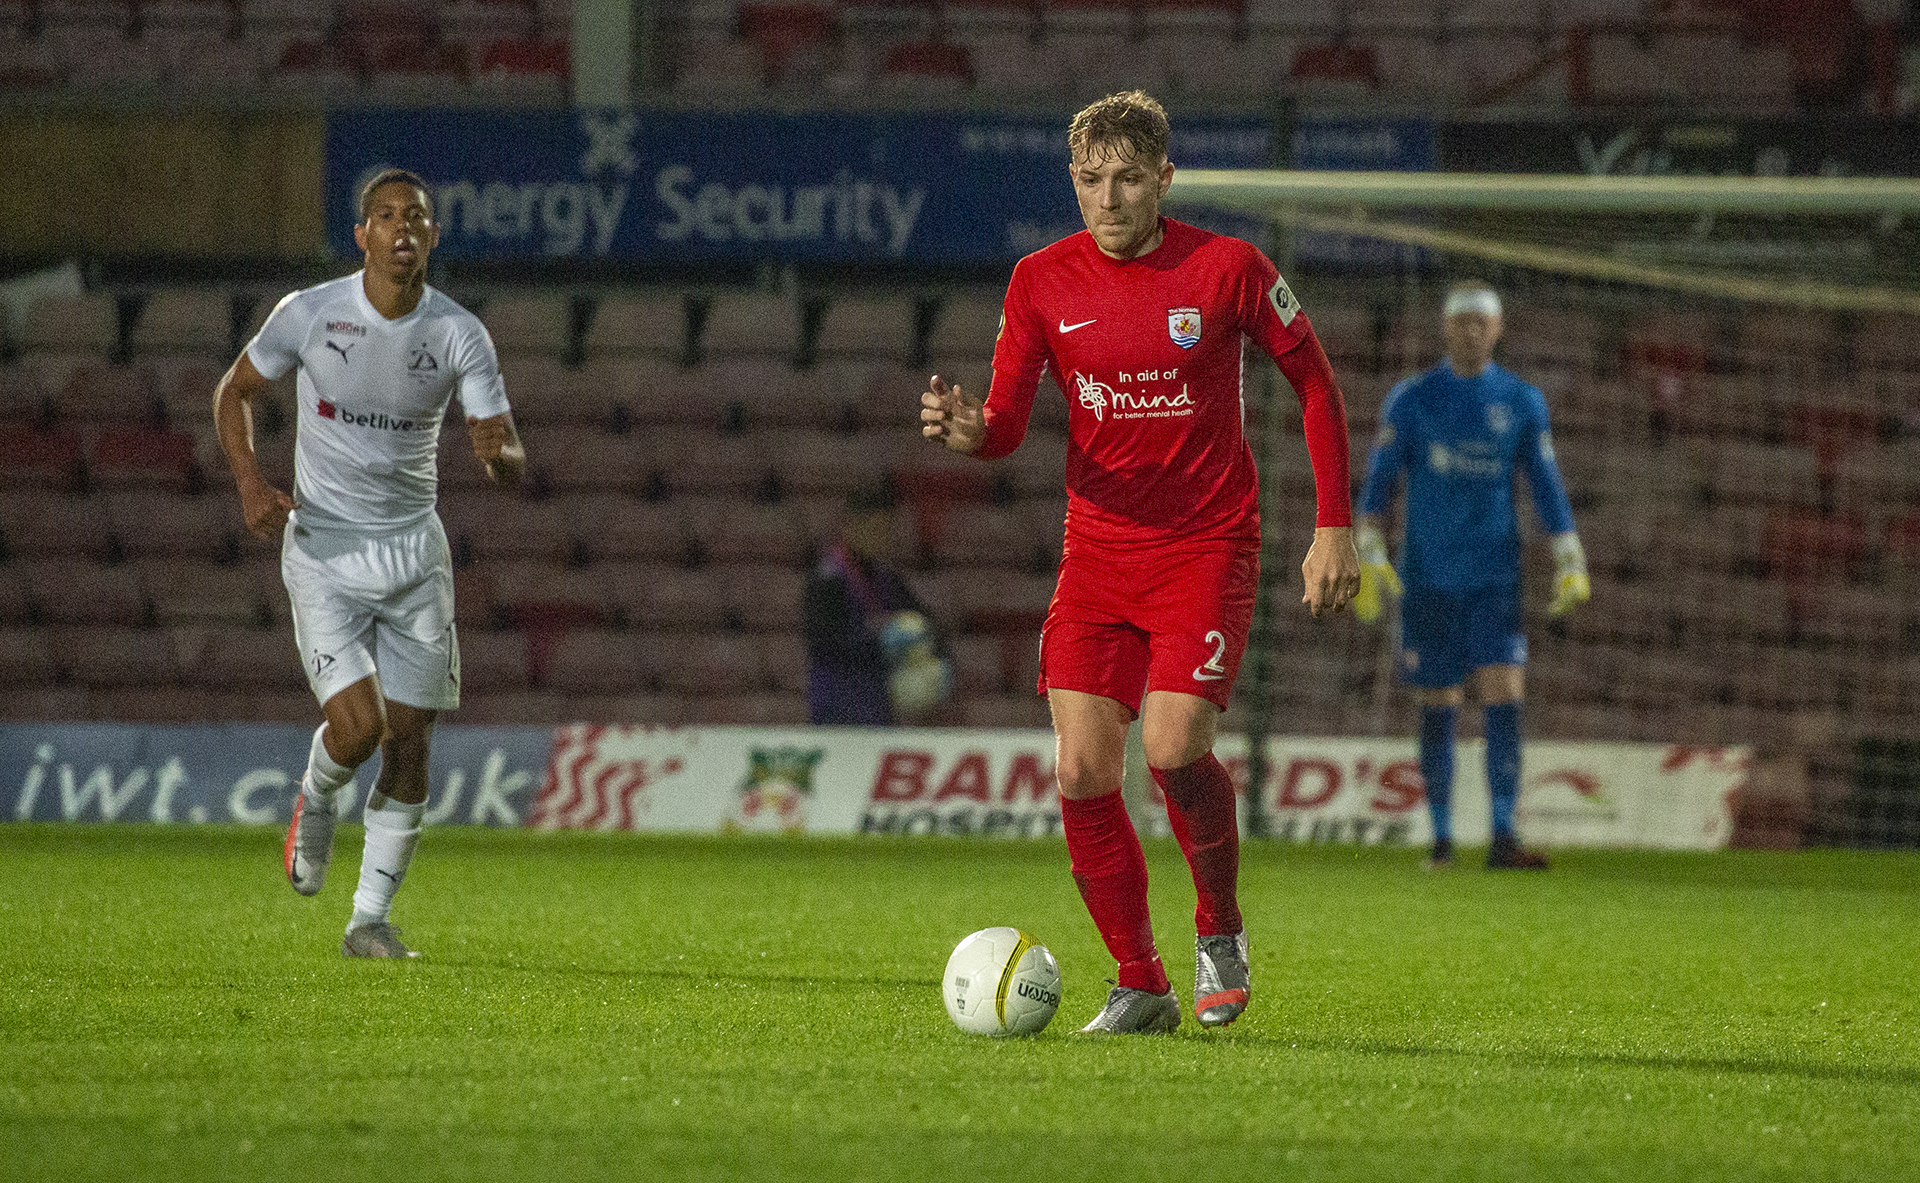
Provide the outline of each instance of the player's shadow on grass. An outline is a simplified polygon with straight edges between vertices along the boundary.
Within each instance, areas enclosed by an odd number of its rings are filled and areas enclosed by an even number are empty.
[[[507,972],[557,977],[578,977],[617,981],[678,981],[702,985],[721,983],[743,986],[768,985],[804,987],[892,987],[937,990],[942,985],[939,978],[905,978],[840,974],[809,975],[785,973],[716,973],[694,969],[625,969],[570,965],[537,965],[494,959],[450,959],[440,956],[433,963],[441,967]]]
[[[1514,1065],[1546,1067],[1590,1066],[1675,1071],[1791,1076],[1809,1080],[1829,1080],[1909,1086],[1920,1085],[1920,1068],[1833,1065],[1777,1058],[1740,1059],[1697,1056],[1638,1055],[1621,1053],[1560,1053],[1529,1051],[1494,1052],[1400,1044],[1322,1040],[1283,1036],[1274,1040],[1317,1051],[1356,1051],[1373,1055],[1413,1058],[1448,1058],[1503,1061]]]

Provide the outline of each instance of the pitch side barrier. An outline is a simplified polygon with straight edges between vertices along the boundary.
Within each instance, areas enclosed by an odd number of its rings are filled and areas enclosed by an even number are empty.
[[[446,726],[435,731],[428,823],[600,831],[673,832],[792,832],[1016,838],[1060,835],[1051,732],[1034,730],[694,727],[577,724],[559,728]],[[311,738],[305,727],[256,725],[0,724],[0,819],[18,821],[284,824]],[[1734,827],[1730,796],[1745,784],[1751,757],[1747,748],[1544,742],[1529,745],[1519,815],[1528,839],[1546,845],[1710,849],[1726,845]],[[1268,775],[1260,795],[1273,837],[1294,842],[1423,845],[1431,838],[1412,740],[1275,737],[1268,740]],[[1462,842],[1484,841],[1489,823],[1478,742],[1462,744],[1455,825]],[[1216,750],[1238,781],[1247,774],[1245,739],[1223,735]],[[1135,803],[1138,822],[1149,835],[1166,833],[1165,813],[1152,800]],[[354,819],[377,770],[369,765],[358,777],[344,816]]]

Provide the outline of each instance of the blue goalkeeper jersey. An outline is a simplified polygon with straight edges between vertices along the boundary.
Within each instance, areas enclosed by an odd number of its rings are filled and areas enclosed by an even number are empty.
[[[1566,489],[1554,459],[1545,400],[1540,391],[1496,364],[1475,378],[1461,378],[1444,362],[1395,386],[1387,396],[1360,500],[1362,514],[1382,514],[1389,508],[1403,472],[1407,482],[1406,533],[1399,573],[1410,588],[1456,591],[1517,585],[1521,569],[1514,485],[1515,472],[1525,472],[1536,510],[1549,535],[1574,530]]]

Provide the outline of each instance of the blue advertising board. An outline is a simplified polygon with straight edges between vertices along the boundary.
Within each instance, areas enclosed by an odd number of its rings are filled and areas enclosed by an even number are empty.
[[[231,724],[165,726],[99,723],[0,724],[0,821],[211,823],[285,824],[290,816],[293,794],[307,762],[313,729],[297,725]],[[438,728],[433,738],[427,818],[430,824],[521,825],[545,775],[554,736],[551,728],[449,725]],[[378,773],[379,756],[362,767],[341,801],[342,817],[356,820]]]
[[[327,116],[326,203],[329,244],[342,257],[358,255],[352,233],[358,189],[383,166],[409,167],[432,186],[441,228],[440,257],[459,259],[608,259],[650,262],[753,260],[914,261],[948,264],[1006,263],[1082,228],[1067,175],[1066,120],[956,112],[883,114],[578,111],[336,111]],[[1274,134],[1265,119],[1246,117],[1183,122],[1175,127],[1169,153],[1178,167],[1267,167],[1273,158]]]

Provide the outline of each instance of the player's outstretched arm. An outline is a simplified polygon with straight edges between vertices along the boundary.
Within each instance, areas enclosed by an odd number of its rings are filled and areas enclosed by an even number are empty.
[[[506,488],[516,488],[524,476],[526,461],[524,446],[517,432],[511,413],[483,418],[468,416],[466,420],[475,454],[485,467],[490,479]]]
[[[281,534],[295,503],[289,495],[266,480],[259,466],[253,442],[252,401],[269,390],[270,382],[262,376],[244,352],[215,386],[213,408],[218,436],[236,482],[246,523],[252,533],[271,540]]]
[[[981,401],[967,397],[957,383],[950,388],[938,374],[930,378],[928,391],[923,392],[921,413],[923,437],[941,442],[950,449],[965,454],[972,454],[978,451],[985,437],[984,405]]]
[[[1323,526],[1316,528],[1314,540],[1302,565],[1305,590],[1303,601],[1317,618],[1327,611],[1338,612],[1344,610],[1360,589],[1361,567],[1351,526]]]

